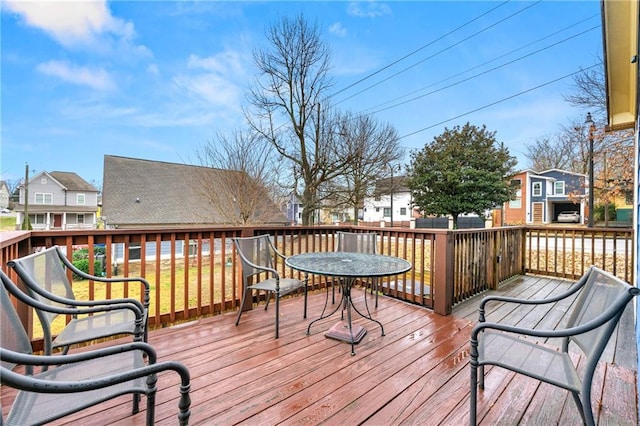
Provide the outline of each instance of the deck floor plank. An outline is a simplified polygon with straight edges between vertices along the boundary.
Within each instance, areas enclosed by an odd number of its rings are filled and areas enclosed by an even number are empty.
[[[287,298],[281,302],[280,339],[274,339],[273,306],[266,313],[262,304],[243,314],[240,325],[235,327],[236,313],[228,313],[151,331],[148,340],[156,349],[160,360],[179,360],[189,367],[192,377],[192,425],[271,424],[293,425],[322,423],[328,425],[467,424],[469,407],[469,340],[471,328],[477,321],[477,306],[484,295],[473,297],[455,307],[451,316],[443,317],[421,307],[381,296],[379,308],[373,309],[373,296],[366,294],[374,317],[384,324],[385,337],[378,325],[360,318],[355,321],[368,331],[352,357],[349,344],[328,338],[323,335],[341,317],[339,313],[313,324],[310,335],[305,335],[309,322],[321,315],[327,293],[319,290],[310,293],[308,319],[302,319],[302,297]],[[478,419],[481,424],[580,424],[579,414],[568,392],[497,367],[486,367],[485,390],[478,391]],[[606,359],[598,367],[594,383],[593,402],[599,424],[637,424],[637,358],[632,314],[626,313],[616,336],[608,347]],[[131,396],[123,396],[51,423],[55,425],[145,425],[144,397],[140,413],[131,416]],[[544,307],[515,308],[496,301],[488,306],[487,319],[534,327],[556,326],[563,323],[570,303],[565,301]],[[498,289],[486,292],[512,297],[539,298],[557,294],[569,288],[570,282],[541,276],[526,276],[513,278]],[[178,376],[172,372],[159,375],[156,411],[156,425],[175,425],[177,420]],[[1,391],[3,412],[11,405],[15,391],[4,386]],[[354,301],[360,309],[364,309],[362,290],[353,290]]]

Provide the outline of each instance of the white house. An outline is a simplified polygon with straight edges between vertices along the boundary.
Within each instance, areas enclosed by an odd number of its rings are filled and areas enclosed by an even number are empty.
[[[385,222],[385,225],[391,226],[392,220],[397,226],[402,222],[407,222],[416,217],[412,204],[412,200],[410,191],[406,186],[406,177],[402,176],[398,176],[393,178],[387,178],[379,180],[376,184],[373,196],[364,198],[363,219],[364,222]]]
[[[48,172],[44,171],[37,174],[28,181],[28,188],[23,182],[20,188],[20,196],[19,203],[14,207],[17,214],[16,221],[17,225],[21,224],[27,210],[33,229],[47,230],[56,229],[95,229],[97,222],[98,200],[98,190],[75,173],[69,172]]]

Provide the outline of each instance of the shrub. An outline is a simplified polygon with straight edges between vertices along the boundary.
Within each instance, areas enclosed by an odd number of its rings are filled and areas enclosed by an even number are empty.
[[[594,212],[594,219],[597,221],[605,221],[605,205],[601,204],[596,206]],[[608,220],[613,221],[616,219],[616,208],[614,204],[608,204]]]
[[[89,268],[88,249],[80,249],[73,252],[72,258],[72,262],[75,267],[85,273],[89,274]],[[94,275],[99,276],[103,274],[103,269],[101,263],[95,260],[94,265]],[[84,279],[77,275],[78,274],[73,274],[73,280],[79,280]]]

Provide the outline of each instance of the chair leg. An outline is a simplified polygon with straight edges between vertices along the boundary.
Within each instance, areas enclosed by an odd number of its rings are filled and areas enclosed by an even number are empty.
[[[478,343],[477,340],[471,339],[470,356],[470,405],[469,422],[470,426],[475,426],[477,418],[477,399],[478,377],[478,354],[477,347]],[[483,371],[481,373],[483,376]]]
[[[187,426],[189,423],[190,413],[190,409],[191,402],[189,394],[190,388],[190,384],[183,381],[180,387],[179,415],[178,414],[179,422],[179,426]]]
[[[267,291],[266,294],[266,300],[265,311],[267,310],[270,302],[271,296],[271,292]]]
[[[373,292],[373,287],[375,287],[375,308],[378,308],[378,302],[379,284],[379,280],[378,278],[374,278],[372,282],[372,290]]]
[[[156,374],[150,374],[147,378],[146,385],[147,383],[147,390],[146,394],[147,402],[147,406],[146,421],[147,425],[153,425],[155,421],[155,398],[157,390],[157,378]],[[136,394],[137,398],[141,395]]]
[[[304,311],[303,318],[306,319],[307,317],[307,298],[308,290],[307,285],[305,282],[304,291]]]
[[[244,293],[243,291],[243,295],[241,305],[238,314],[236,322],[236,326],[238,326],[240,321],[241,316],[244,308],[244,305],[246,297],[246,290],[247,292],[246,288]]]
[[[582,396],[583,400],[581,400],[580,395],[576,392],[571,392],[583,422],[583,424],[590,426],[594,425],[595,421],[593,415],[592,408],[590,403],[591,395],[589,386],[584,395]]]
[[[275,306],[276,304],[275,310],[276,314],[275,323],[275,338],[278,339],[279,337],[279,300],[280,298],[278,294],[274,292],[275,298]]]

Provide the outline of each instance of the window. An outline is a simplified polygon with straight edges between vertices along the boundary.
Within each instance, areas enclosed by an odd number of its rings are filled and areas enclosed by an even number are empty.
[[[383,217],[390,217],[391,215],[391,208],[389,208],[385,207],[383,213]]]
[[[380,209],[379,207],[376,207],[375,210],[376,213],[379,213]]]
[[[628,191],[628,190],[624,192],[625,198],[625,205],[632,205],[633,203],[633,191]]]
[[[542,186],[541,182],[534,182],[532,186],[532,195],[535,196],[541,196],[542,194]]]
[[[84,224],[85,222],[85,215],[83,214],[77,214],[77,224]]]
[[[35,204],[53,204],[53,194],[49,193],[35,193]]]
[[[516,194],[516,196],[521,197],[522,194],[521,193],[522,183],[520,179],[514,179],[512,180],[511,181],[511,185],[514,189]]]
[[[515,200],[510,200],[509,205],[510,208],[521,208],[522,206],[521,199],[517,199]]]
[[[86,199],[86,198],[85,194],[77,194],[76,197],[76,204],[79,205],[85,205]]]
[[[375,195],[374,199],[375,201],[379,201],[381,200],[381,196],[378,194],[379,195]]]
[[[46,223],[46,216],[43,214],[37,214],[33,215],[30,215],[30,219],[32,223],[32,224],[39,225],[45,225]]]
[[[405,207],[401,207],[403,208],[400,208],[400,215],[402,216],[406,216],[407,212],[407,209]]]
[[[557,195],[564,195],[565,191],[565,182],[563,181],[558,181],[554,183],[554,194]]]

